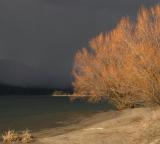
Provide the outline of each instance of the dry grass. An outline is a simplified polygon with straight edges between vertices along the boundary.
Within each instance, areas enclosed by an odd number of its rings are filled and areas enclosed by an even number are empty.
[[[89,48],[84,48],[76,54],[75,59],[75,64],[73,69],[73,73],[75,80],[73,84],[74,88],[75,94],[78,98],[81,94],[82,95],[88,96],[88,100],[93,101],[98,101],[102,99],[108,99],[116,105],[118,109],[122,109],[127,107],[134,107],[137,102],[142,101],[148,101],[160,104],[160,58],[160,4],[150,9],[142,8],[138,14],[136,22],[132,22],[128,17],[122,19],[115,29],[114,29],[109,33],[105,34],[101,34],[95,38],[92,39],[89,44]]]
[[[2,135],[3,141],[3,143],[7,144],[11,144],[10,143],[18,141],[19,138],[17,133],[13,130],[10,130],[6,132]]]
[[[26,130],[22,132],[21,139],[22,143],[30,143],[33,139],[33,137],[29,130]]]
[[[20,143],[30,143],[33,139],[33,137],[29,130],[26,130],[21,133],[18,133],[13,130],[10,130],[6,132],[2,135],[3,143],[5,144]]]
[[[149,144],[147,143],[152,144],[159,144],[160,142],[160,109],[156,108],[158,109],[152,109],[152,111],[148,113],[148,116],[147,114],[144,120],[143,120],[141,124],[144,130],[143,135],[142,133],[142,138],[141,138],[144,142],[142,143]]]

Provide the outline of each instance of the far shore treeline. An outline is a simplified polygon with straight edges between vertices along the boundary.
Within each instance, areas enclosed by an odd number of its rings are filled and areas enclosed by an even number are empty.
[[[36,86],[38,87],[32,86],[34,87],[24,87],[16,86],[5,84],[0,84],[0,95],[52,95],[56,92],[61,92],[57,94],[72,93],[72,88],[68,87],[69,88],[54,88],[40,87]]]

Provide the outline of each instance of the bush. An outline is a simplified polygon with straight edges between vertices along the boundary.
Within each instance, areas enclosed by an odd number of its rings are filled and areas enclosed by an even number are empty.
[[[142,8],[138,14],[136,22],[132,22],[128,17],[122,19],[115,29],[110,32],[106,34],[101,34],[94,38],[89,42],[89,48],[84,48],[80,51],[78,51],[75,57],[75,61],[73,70],[74,80],[73,85],[75,94],[77,98],[81,96],[89,96],[86,98],[90,101],[98,101],[102,99],[108,99],[116,105],[118,109],[122,109],[127,107],[134,107],[137,102],[143,101],[147,102],[147,101],[156,103],[160,105],[160,38],[160,4],[150,9]]]
[[[2,135],[3,141],[3,143],[9,144],[10,143],[18,141],[19,138],[17,133],[13,130],[10,130],[6,132]]]
[[[2,135],[3,143],[6,144],[17,143],[15,142],[20,143],[30,143],[33,139],[33,137],[29,130],[26,130],[21,133],[20,134],[14,131],[14,130],[10,130],[6,132]]]
[[[26,130],[22,132],[21,139],[22,143],[28,143],[32,141],[33,140],[33,136],[31,134],[29,130]]]

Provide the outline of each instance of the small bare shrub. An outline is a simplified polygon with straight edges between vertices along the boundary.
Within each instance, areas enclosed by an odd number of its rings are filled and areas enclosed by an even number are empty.
[[[33,139],[33,137],[30,131],[28,130],[23,131],[22,133],[18,133],[13,130],[10,130],[6,132],[2,135],[3,143],[5,144],[20,143],[30,143]]]
[[[160,104],[160,4],[154,7],[149,9],[142,8],[138,14],[136,22],[132,22],[129,18],[123,18],[120,22],[115,29],[114,29],[109,33],[105,34],[101,34],[89,42],[89,48],[84,48],[76,54],[74,66],[73,70],[74,80],[73,84],[74,88],[75,96],[74,98],[82,96],[88,96],[88,101],[98,101],[102,99],[108,99],[117,106],[118,109],[129,108],[133,107],[139,102],[148,101]]]
[[[22,132],[21,138],[21,142],[24,143],[30,143],[33,139],[33,137],[30,131],[28,130],[26,130]]]
[[[3,143],[6,144],[10,144],[10,143],[18,141],[19,138],[17,133],[13,130],[10,130],[6,132],[2,135]]]

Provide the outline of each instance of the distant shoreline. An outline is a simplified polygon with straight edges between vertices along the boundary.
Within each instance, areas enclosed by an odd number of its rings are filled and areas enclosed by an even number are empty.
[[[58,95],[54,94],[51,96],[58,96],[62,97],[60,96],[64,97],[62,96],[66,97],[64,96],[69,97],[76,97],[77,96],[77,98],[86,97],[88,96],[84,96],[80,95],[81,96],[74,95]]]
[[[52,95],[53,96],[59,96],[62,97],[60,96],[67,97],[74,97],[74,95],[54,95],[56,94]]]

